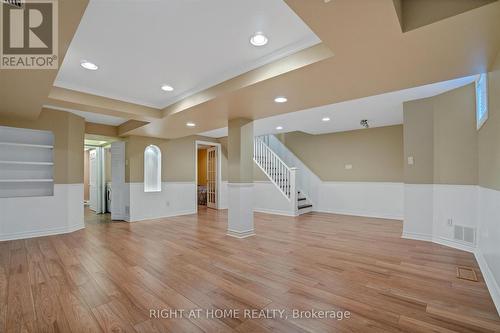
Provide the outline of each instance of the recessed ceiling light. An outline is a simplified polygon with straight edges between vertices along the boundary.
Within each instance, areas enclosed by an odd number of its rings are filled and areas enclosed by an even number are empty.
[[[281,130],[284,128],[282,126],[278,126],[277,125],[276,130]]]
[[[322,120],[323,122],[327,122],[331,120],[330,119],[329,117],[323,117]]]
[[[287,98],[282,96],[278,97],[277,97],[273,100],[277,103],[283,103],[287,102]]]
[[[172,86],[164,84],[164,85],[161,86],[161,88],[163,91],[170,92],[174,90],[174,88]]]
[[[191,127],[195,127],[196,125],[196,124],[192,122],[188,122],[187,121],[186,126]]]
[[[261,32],[256,32],[250,39],[250,43],[255,46],[257,46],[257,47],[266,45],[268,42],[268,38]]]
[[[95,64],[91,62],[84,60],[81,62],[81,66],[84,68],[88,70],[97,70],[98,68],[99,67]]]

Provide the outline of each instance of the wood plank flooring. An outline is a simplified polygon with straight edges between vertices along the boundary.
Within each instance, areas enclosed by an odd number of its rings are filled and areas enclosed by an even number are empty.
[[[227,212],[202,209],[199,214],[137,223],[101,223],[107,220],[92,219],[85,229],[71,234],[4,242],[0,242],[0,332],[339,332],[500,332],[500,321],[472,254],[429,243],[401,239],[402,225],[400,221],[311,213],[294,218],[255,213],[256,236],[242,240],[225,236]],[[294,309],[350,311],[350,319],[301,319],[292,317]],[[191,318],[159,319],[150,316],[150,309],[202,309],[199,315]],[[244,310],[275,309],[286,310],[287,318],[272,316],[251,319],[243,317]],[[456,279],[456,265],[475,267],[478,273],[479,282]],[[219,318],[207,318],[206,309],[238,309],[240,314]]]

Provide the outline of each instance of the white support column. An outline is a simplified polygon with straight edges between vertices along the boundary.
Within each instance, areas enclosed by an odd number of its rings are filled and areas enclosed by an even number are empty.
[[[228,184],[228,224],[227,235],[239,238],[244,238],[254,235],[253,206],[253,150],[254,146],[253,133],[253,121],[246,119],[233,119],[228,122],[228,167],[229,171]]]

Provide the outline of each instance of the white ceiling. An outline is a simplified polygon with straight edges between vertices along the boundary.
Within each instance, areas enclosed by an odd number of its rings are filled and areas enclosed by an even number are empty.
[[[42,107],[63,111],[69,112],[84,118],[86,122],[96,123],[101,124],[114,126],[118,126],[127,121],[127,119],[122,118],[118,117],[100,114],[71,109],[65,108],[49,105],[45,105]]]
[[[319,39],[282,0],[153,0],[143,1],[91,0],[68,50],[54,85],[60,87],[153,107],[162,108],[187,96],[272,61],[318,43]],[[250,35],[260,30],[268,36],[270,43],[257,49],[249,43]],[[84,70],[80,65],[82,60],[94,62],[100,67],[97,71]],[[159,88],[164,83],[176,88],[172,93],[164,92]]]
[[[442,93],[474,82],[476,75],[427,85],[344,102],[304,110],[261,119],[254,121],[254,135],[274,134],[286,132],[301,131],[311,134],[320,134],[361,129],[360,121],[364,119],[368,120],[370,127],[379,127],[399,124],[403,124],[403,102],[434,96]],[[227,127],[198,134],[204,136],[217,138],[227,136]],[[322,117],[330,117],[330,122],[322,122]],[[276,126],[282,126],[283,130],[276,130]]]

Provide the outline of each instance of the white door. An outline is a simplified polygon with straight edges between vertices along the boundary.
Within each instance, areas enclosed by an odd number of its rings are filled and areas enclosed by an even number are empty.
[[[218,192],[217,183],[217,147],[212,147],[207,149],[207,207],[217,209],[217,190]]]
[[[91,210],[96,211],[97,205],[97,166],[96,151],[97,150],[93,149],[89,151],[89,206]]]
[[[125,197],[125,142],[120,141],[111,143],[111,215],[111,220],[125,220],[129,213],[126,208]]]

